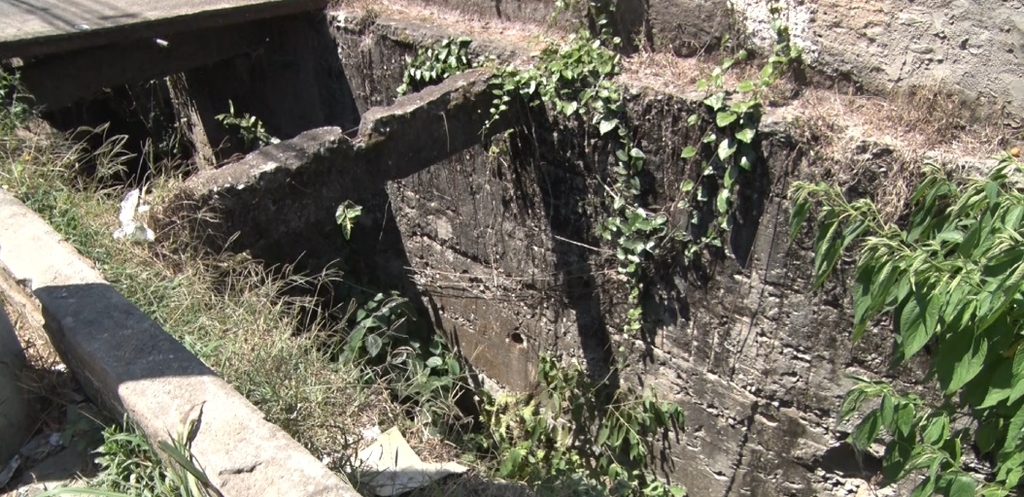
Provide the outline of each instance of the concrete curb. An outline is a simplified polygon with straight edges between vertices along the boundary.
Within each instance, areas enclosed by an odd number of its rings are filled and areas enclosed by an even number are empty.
[[[201,422],[191,450],[219,491],[226,497],[273,496],[359,496],[349,484],[332,472],[280,428],[264,420],[263,414],[166,332],[109,285],[95,268],[33,211],[5,192],[0,193],[0,260],[18,279],[27,280],[45,319],[45,330],[64,361],[97,403],[116,415],[128,414],[153,442],[176,436],[191,413],[201,406]]]

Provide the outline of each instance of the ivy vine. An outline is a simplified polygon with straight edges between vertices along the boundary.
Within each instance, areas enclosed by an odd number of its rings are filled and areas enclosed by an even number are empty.
[[[697,89],[704,92],[702,113],[695,113],[688,117],[688,126],[704,126],[700,145],[685,147],[681,154],[683,160],[700,162],[696,176],[682,182],[679,187],[680,198],[673,207],[685,213],[686,225],[672,231],[676,239],[686,242],[684,252],[687,260],[695,260],[707,247],[722,248],[724,236],[730,228],[741,171],[751,171],[758,155],[755,145],[767,90],[795,64],[800,62],[802,53],[799,47],[791,43],[788,27],[776,19],[772,24],[777,39],[772,52],[756,79],[743,79],[731,88],[727,87],[727,73],[739,63],[749,58],[748,52],[744,49],[734,56],[725,58],[719,66],[714,68],[709,76],[698,81]],[[710,220],[701,217],[710,211]]]

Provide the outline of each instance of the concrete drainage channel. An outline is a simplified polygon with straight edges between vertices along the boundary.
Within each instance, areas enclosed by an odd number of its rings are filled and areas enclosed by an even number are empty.
[[[454,26],[425,26],[415,20],[348,13],[331,15],[329,27],[316,25],[340,56],[319,73],[307,57],[300,60],[302,80],[287,82],[293,95],[304,85],[322,90],[292,108],[272,99],[271,85],[245,89],[247,108],[265,117],[283,139],[220,168],[202,167],[161,210],[167,223],[184,217],[201,219],[211,250],[244,252],[270,264],[300,262],[302,269],[315,273],[329,267],[343,248],[355,262],[349,273],[379,289],[399,292],[484,375],[512,391],[530,391],[537,383],[538,355],[554,351],[587,364],[597,374],[611,370],[609,349],[628,354],[619,373],[623,381],[647,385],[684,407],[688,433],[664,452],[665,473],[698,496],[864,494],[877,472],[877,460],[856,461],[831,417],[845,389],[844,374],[880,371],[886,360],[881,337],[851,348],[841,333],[850,311],[833,297],[808,295],[813,256],[805,247],[786,244],[787,186],[792,179],[818,179],[817,162],[831,159],[807,152],[816,139],[783,109],[769,111],[761,123],[757,177],[750,179],[729,241],[731,254],[704,283],[694,284],[672,263],[650,285],[653,336],[627,337],[609,332],[623,322],[625,289],[596,237],[590,199],[600,195],[597,162],[559,122],[544,122],[536,158],[485,151],[480,134],[492,103],[488,70],[471,70],[414,94],[394,99],[406,56],[422,45],[459,34]],[[127,413],[152,439],[164,439],[200,410],[202,424],[192,448],[223,495],[356,495],[352,489],[259,412],[213,372],[109,286],[94,268],[17,200],[0,195],[0,260],[38,303],[52,341],[93,398],[112,413]],[[685,172],[676,167],[682,148],[700,139],[682,123],[703,105],[695,95],[653,87],[648,81],[625,80],[627,111],[644,137],[653,203],[668,203]],[[218,63],[185,74],[195,92],[192,104],[237,93],[225,81],[260,64]],[[350,234],[339,228],[335,209],[348,200],[363,209]],[[871,158],[894,156],[892,149],[866,139],[853,152]],[[205,144],[196,146],[196,160],[218,161]],[[325,103],[323,112],[303,120],[301,110]],[[509,56],[507,47],[485,46],[484,50]],[[878,188],[886,179],[880,172],[866,188]],[[329,90],[342,88],[347,97],[335,100]],[[295,44],[280,43],[278,49],[295,52]]]
[[[6,220],[0,228],[0,261],[17,280],[26,282],[44,317],[46,330],[58,351],[92,397],[109,412],[127,414],[153,440],[166,440],[183,430],[183,421],[198,413],[201,426],[192,446],[193,454],[201,461],[216,488],[226,496],[285,495],[357,495],[352,488],[279,428],[265,421],[261,413],[211,370],[105,282],[101,274],[32,211],[6,193],[0,192],[0,218]]]

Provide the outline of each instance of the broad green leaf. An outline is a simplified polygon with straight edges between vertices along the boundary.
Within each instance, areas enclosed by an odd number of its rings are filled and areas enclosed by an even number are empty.
[[[693,157],[697,154],[697,149],[692,146],[688,146],[683,149],[681,156],[684,159],[689,159]]]
[[[923,441],[928,444],[938,446],[948,438],[950,430],[949,419],[945,414],[940,414],[930,420],[922,435]]]
[[[911,493],[911,497],[932,497],[935,492],[936,480],[932,475],[929,475],[916,486]]]
[[[975,442],[983,455],[984,454],[991,452],[996,448],[996,444],[1001,434],[1002,420],[999,418],[993,418],[981,423],[978,429],[975,433]]]
[[[815,242],[815,270],[816,278],[814,288],[820,288],[834,268],[838,259],[841,254],[841,246],[836,241],[836,234],[839,230],[839,220],[838,216],[835,212],[830,210],[823,214],[824,220],[819,227],[819,235]]]
[[[909,444],[903,443],[899,443],[894,440],[887,444],[885,454],[883,458],[883,476],[887,482],[893,482],[899,480],[912,456],[913,450]]]
[[[964,474],[959,474],[952,480],[947,497],[976,497],[977,483],[971,476]]]
[[[879,434],[881,427],[881,417],[879,412],[876,410],[867,414],[856,427],[850,437],[850,443],[860,450],[865,450],[872,444]]]
[[[751,127],[748,127],[736,133],[736,138],[741,141],[745,143],[751,143],[756,133],[755,129]]]
[[[618,119],[610,119],[608,120],[601,120],[599,127],[599,131],[602,136],[613,130],[618,126]]]
[[[840,408],[839,417],[840,422],[844,421],[850,418],[856,411],[866,398],[866,393],[863,389],[855,388],[849,391],[848,391]]]
[[[598,446],[603,446],[607,440],[610,432],[608,425],[606,423],[601,425],[596,442]]]
[[[737,86],[737,91],[742,92],[748,92],[753,91],[756,87],[752,81],[748,80],[745,80],[740,82]]]
[[[810,209],[811,201],[794,199],[790,216],[790,244],[794,242],[799,231],[805,221]]]
[[[896,406],[895,419],[897,430],[896,434],[909,435],[913,427],[915,416],[915,408],[913,404],[908,402],[901,402]]]
[[[721,111],[716,114],[716,125],[720,128],[724,128],[728,126],[735,121],[739,117],[734,112],[728,111]]]
[[[886,430],[892,433],[896,432],[895,413],[895,407],[893,398],[890,394],[886,393],[883,398],[879,408],[882,423]]]
[[[1012,372],[1013,365],[1011,361],[1000,361],[993,373],[991,364],[982,375],[988,375],[987,389],[979,402],[972,397],[975,402],[971,404],[980,409],[992,407],[1009,398],[1012,394],[1014,388]],[[1011,399],[1009,403],[1014,402]]]
[[[909,299],[901,310],[901,313],[899,329],[900,343],[903,359],[905,360],[911,357],[927,344],[931,337],[935,329],[926,329],[924,312],[919,303],[920,299],[915,296]]]
[[[1012,404],[1022,397],[1024,397],[1024,343],[1020,340],[1013,346],[1015,347],[1012,365],[1012,378],[1011,383],[1013,386],[1012,390],[1008,397],[1008,402]]]
[[[719,144],[719,146],[717,150],[717,154],[720,160],[724,161],[734,154],[737,148],[735,143],[731,139],[727,138],[723,138]]]
[[[942,342],[939,348],[938,355],[932,362],[935,368],[939,382],[946,394],[952,394],[961,388],[981,371],[988,348],[988,341],[983,335],[973,336],[970,330],[960,330]]]

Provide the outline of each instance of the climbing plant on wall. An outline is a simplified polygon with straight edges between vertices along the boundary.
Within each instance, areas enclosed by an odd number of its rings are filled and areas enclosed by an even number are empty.
[[[724,236],[730,228],[739,184],[737,180],[741,173],[751,171],[757,158],[756,142],[766,94],[770,86],[783,76],[790,67],[801,62],[802,52],[797,45],[791,43],[788,26],[776,19],[771,23],[777,39],[772,52],[755,79],[742,79],[732,85],[727,84],[728,72],[749,57],[746,49],[731,57],[726,57],[719,66],[714,68],[709,76],[698,81],[697,90],[704,92],[703,107],[688,118],[687,125],[703,129],[700,145],[686,147],[681,154],[682,159],[697,163],[696,174],[679,185],[679,199],[673,207],[685,213],[686,223],[671,230],[674,237],[685,242],[684,249],[687,260],[694,260],[708,247],[722,248]]]
[[[835,185],[795,183],[792,190],[791,238],[796,238],[807,215],[816,210],[817,235],[814,241],[815,288],[819,288],[834,271],[845,251],[857,250],[853,289],[853,340],[857,342],[880,316],[892,318],[895,367],[921,355],[926,359],[932,391],[924,397],[901,391],[888,383],[859,378],[839,410],[842,420],[861,417],[849,439],[855,447],[866,451],[879,436],[885,436],[884,475],[888,483],[923,475],[913,492],[914,497],[938,494],[956,497],[1009,495],[1024,478],[1024,229],[1024,192],[1021,188],[1022,165],[1008,154],[985,177],[954,181],[939,166],[926,166],[926,175],[911,197],[911,212],[905,226],[883,222],[874,204],[865,198],[849,202]],[[975,458],[991,466],[991,471],[979,476],[965,470],[968,461]],[[864,405],[874,405],[863,415],[858,414]]]

